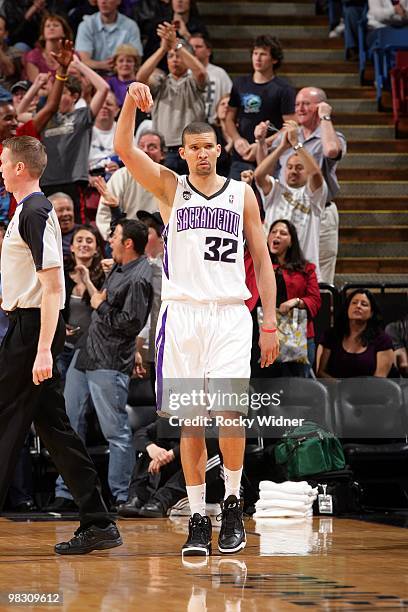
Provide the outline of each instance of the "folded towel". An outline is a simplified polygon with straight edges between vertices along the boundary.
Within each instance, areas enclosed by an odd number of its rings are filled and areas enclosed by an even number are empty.
[[[317,494],[317,488],[311,490],[308,494],[296,494],[280,490],[266,490],[264,489],[260,490],[260,498],[266,500],[282,499],[295,501],[302,502],[307,502],[316,498]]]
[[[275,508],[274,509],[258,510],[256,512],[252,517],[256,519],[258,518],[275,517],[306,517],[314,515],[311,509],[306,512],[298,511],[299,510]]]
[[[256,509],[273,509],[277,508],[284,509],[290,509],[302,511],[306,511],[313,507],[313,500],[306,503],[303,502],[289,501],[283,499],[277,500],[265,500],[259,499],[255,505]]]
[[[276,483],[272,481],[261,481],[259,485],[259,490],[273,490],[284,491],[289,493],[302,494],[310,494],[312,488],[307,481],[293,482],[295,481],[288,481],[281,483]]]

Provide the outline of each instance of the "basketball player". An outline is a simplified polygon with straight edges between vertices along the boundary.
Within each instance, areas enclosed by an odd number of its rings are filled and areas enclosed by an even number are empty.
[[[134,82],[129,88],[118,123],[115,138],[115,149],[137,181],[159,199],[161,215],[166,226],[163,235],[165,246],[163,264],[162,305],[156,333],[157,369],[156,398],[160,415],[170,415],[171,411],[165,385],[167,380],[175,389],[180,382],[195,379],[210,386],[217,378],[234,388],[234,381],[249,381],[252,327],[250,314],[243,301],[251,296],[245,284],[243,235],[252,254],[264,313],[264,322],[260,333],[261,367],[272,364],[278,353],[275,311],[276,286],[254,192],[245,184],[216,175],[216,163],[221,151],[214,130],[206,123],[192,123],[184,129],[180,155],[188,164],[189,176],[179,176],[165,167],[154,162],[142,151],[133,146],[136,108],[146,113],[153,103],[148,86]],[[181,457],[191,512],[188,538],[182,549],[182,555],[208,555],[211,551],[211,521],[205,514],[205,475],[206,461],[205,428],[184,424],[181,435]],[[222,506],[222,521],[218,544],[221,553],[235,553],[245,546],[246,538],[242,517],[242,501],[239,497],[245,442],[245,427],[224,425],[219,429],[219,444],[223,457],[225,480],[225,496]],[[237,416],[242,409],[236,406],[218,414]]]
[[[0,347],[0,511],[4,502],[19,452],[32,422],[79,506],[80,527],[69,541],[56,544],[55,553],[71,555],[112,548],[122,544],[122,539],[108,512],[101,493],[101,487],[96,470],[82,442],[69,423],[55,363],[56,356],[62,351],[66,335],[65,325],[60,312],[65,302],[61,232],[55,210],[39,188],[39,181],[48,160],[43,143],[29,135],[5,139],[0,159],[5,189],[13,194],[18,204],[14,215],[7,229],[2,247],[1,272],[3,295],[2,308],[8,313],[9,327]]]

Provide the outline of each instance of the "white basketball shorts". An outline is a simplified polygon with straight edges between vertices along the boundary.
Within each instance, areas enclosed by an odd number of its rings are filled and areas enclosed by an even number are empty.
[[[158,413],[163,416],[188,416],[216,411],[236,411],[246,414],[248,407],[244,402],[237,401],[237,394],[247,392],[250,375],[250,363],[252,340],[252,319],[249,311],[244,303],[221,304],[217,302],[203,303],[176,301],[168,301],[162,303],[158,319],[156,334],[156,393]],[[177,400],[184,393],[182,405]]]

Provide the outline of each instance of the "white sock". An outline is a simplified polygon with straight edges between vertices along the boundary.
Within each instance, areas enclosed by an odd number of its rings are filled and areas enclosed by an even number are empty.
[[[225,495],[224,499],[231,495],[233,495],[240,499],[240,488],[242,473],[242,467],[238,470],[234,471],[227,469],[224,464]]]
[[[189,503],[190,507],[191,515],[198,513],[203,516],[205,515],[206,501],[206,483],[198,485],[190,486],[186,486]]]

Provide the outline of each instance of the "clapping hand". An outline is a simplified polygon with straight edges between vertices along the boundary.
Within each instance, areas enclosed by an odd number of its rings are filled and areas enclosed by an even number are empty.
[[[104,178],[100,176],[94,177],[93,185],[97,190],[101,196],[103,203],[112,208],[115,208],[119,206],[119,200],[113,193],[109,191],[108,186]]]

